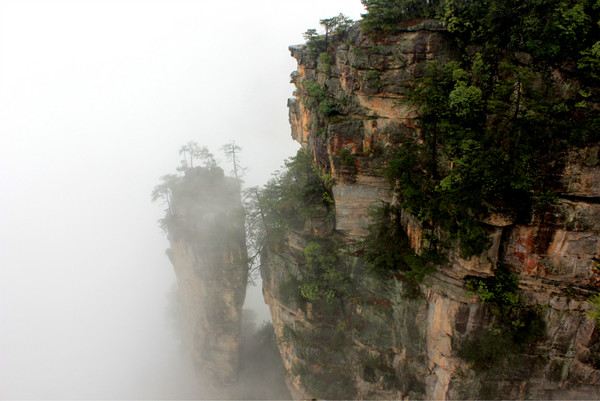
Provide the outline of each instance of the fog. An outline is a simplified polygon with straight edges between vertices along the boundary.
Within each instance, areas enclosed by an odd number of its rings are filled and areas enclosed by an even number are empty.
[[[319,19],[342,12],[356,19],[363,10],[359,0],[247,1],[22,1],[0,1],[0,287],[0,399],[192,398],[198,387],[168,313],[168,298],[176,279],[164,251],[169,244],[157,224],[163,208],[150,202],[150,192],[160,176],[172,171],[179,162],[178,147],[191,140],[207,146],[219,157],[219,146],[234,139],[243,149],[242,164],[247,167],[246,185],[260,185],[298,148],[289,135],[286,100],[292,94],[288,76],[296,66],[286,47],[302,41],[302,31],[317,26]],[[262,320],[269,319],[258,288],[249,289],[247,304]]]

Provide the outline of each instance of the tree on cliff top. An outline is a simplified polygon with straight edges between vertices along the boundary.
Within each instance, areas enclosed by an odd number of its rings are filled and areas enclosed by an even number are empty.
[[[160,183],[155,186],[151,194],[151,198],[153,202],[161,201],[161,202],[168,207],[165,210],[165,216],[159,220],[160,227],[165,231],[167,231],[168,222],[176,216],[176,212],[173,200],[173,192],[176,185],[180,181],[181,177],[173,174],[167,174],[160,178]]]
[[[166,205],[165,214],[164,218],[159,220],[161,228],[167,231],[168,225],[174,222],[177,217],[177,213],[181,211],[181,207],[175,206],[181,206],[181,202],[177,202],[178,194],[182,195],[182,191],[188,193],[196,193],[196,202],[200,202],[198,193],[206,194],[208,200],[216,195],[208,191],[199,192],[202,184],[209,187],[220,183],[224,177],[223,170],[218,166],[213,154],[209,151],[207,147],[198,145],[195,141],[190,141],[180,148],[179,153],[183,158],[180,166],[175,169],[183,175],[168,174],[161,177],[159,184],[154,187],[151,196],[153,202],[159,201]],[[238,187],[235,191],[239,191]]]
[[[319,35],[316,29],[312,28],[307,30],[303,35],[307,43],[307,45],[310,51],[317,55],[322,52],[326,51],[331,37],[340,35],[347,31],[349,27],[353,24],[353,20],[340,13],[339,15],[332,17],[319,20],[321,25],[325,31],[324,35]]]
[[[166,211],[169,215],[173,216],[175,213],[172,202],[172,188],[178,178],[177,176],[172,174],[168,174],[161,177],[161,183],[154,187],[151,196],[152,201],[155,202],[161,200],[165,203],[167,207]]]
[[[194,168],[194,161],[201,162],[203,167],[210,168],[217,167],[217,164],[212,154],[207,147],[203,146],[199,146],[196,142],[191,141],[181,147],[178,153],[183,156],[182,165],[181,169],[184,171],[190,168]]]
[[[406,20],[416,18],[428,18],[435,17],[442,8],[444,2],[440,0],[361,0],[368,13],[363,15],[362,26],[368,31],[394,31],[402,20]]]
[[[325,30],[325,48],[327,48],[330,34],[339,34],[346,31],[351,25],[353,21],[351,19],[340,13],[340,14],[334,17],[324,19],[320,20],[320,24]]]
[[[241,179],[244,174],[245,170],[240,164],[239,157],[240,152],[241,154],[242,148],[233,141],[229,143],[222,146],[222,150],[228,159],[232,164],[232,168],[233,168],[232,172],[235,179],[239,182],[241,182]]]

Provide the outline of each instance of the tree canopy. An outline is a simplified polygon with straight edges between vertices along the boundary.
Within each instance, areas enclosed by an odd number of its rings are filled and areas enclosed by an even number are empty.
[[[316,55],[326,51],[332,38],[338,37],[347,31],[354,22],[354,21],[343,14],[338,15],[333,17],[322,19],[319,21],[324,30],[324,34],[320,35],[317,30],[313,28],[309,29],[304,33],[304,37],[307,42],[307,46],[312,53]]]
[[[490,213],[506,214],[517,220],[527,220],[537,207],[551,202],[558,188],[554,178],[560,171],[565,149],[598,141],[600,130],[598,81],[600,60],[600,0],[454,0],[436,1],[414,0],[363,0],[368,12],[364,17],[363,26],[370,33],[395,32],[404,19],[436,17],[444,23],[458,52],[455,61],[445,63],[429,62],[408,98],[418,111],[422,142],[406,141],[388,159],[387,176],[397,186],[402,207],[419,217],[422,222],[440,227],[460,241],[464,256],[479,254],[487,245],[485,230],[481,222]]]
[[[188,168],[194,168],[194,162],[198,162],[202,166],[208,168],[213,168],[217,166],[217,164],[212,154],[207,147],[198,145],[195,141],[191,141],[181,147],[178,153],[183,156],[181,163],[181,169],[184,170]]]

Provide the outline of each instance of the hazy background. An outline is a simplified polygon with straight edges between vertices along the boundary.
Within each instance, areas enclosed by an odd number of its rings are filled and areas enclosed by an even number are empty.
[[[298,146],[290,139],[285,100],[292,94],[288,76],[296,66],[286,46],[303,41],[301,32],[318,25],[318,20],[342,12],[356,19],[363,10],[359,0],[183,1],[0,1],[0,398],[179,398],[193,395],[194,387],[188,362],[178,352],[178,339],[171,329],[167,312],[167,295],[175,280],[164,250],[168,245],[156,222],[162,213],[160,206],[150,203],[150,192],[160,176],[175,170],[180,145],[191,139],[209,146],[217,155],[220,145],[233,139],[244,148],[242,163],[248,167],[247,182],[252,185],[263,183]],[[265,318],[258,290],[251,292],[250,303]]]

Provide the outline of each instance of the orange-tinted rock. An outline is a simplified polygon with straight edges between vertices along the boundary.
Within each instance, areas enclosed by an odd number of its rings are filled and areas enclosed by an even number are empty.
[[[571,151],[560,180],[564,188],[564,198],[536,214],[530,223],[515,225],[514,216],[494,214],[485,219],[491,246],[479,255],[464,260],[457,249],[450,249],[447,261],[421,285],[422,299],[408,299],[402,295],[405,287],[401,281],[391,280],[383,282],[363,272],[360,292],[344,302],[356,325],[351,344],[343,350],[348,365],[340,367],[334,363],[307,367],[308,373],[328,377],[334,382],[342,373],[351,377],[352,399],[452,399],[481,398],[485,388],[493,387],[498,398],[600,398],[600,371],[590,355],[598,355],[599,329],[586,315],[588,296],[600,288],[598,261],[600,257],[600,176],[597,146]],[[370,222],[368,208],[380,202],[394,202],[392,188],[384,178],[377,152],[407,140],[420,141],[415,110],[404,100],[408,91],[422,73],[427,60],[447,61],[453,57],[453,50],[440,25],[430,19],[409,22],[404,32],[372,38],[365,36],[355,26],[344,43],[338,43],[329,51],[333,63],[328,74],[302,45],[289,48],[299,64],[293,80],[298,89],[289,104],[292,137],[313,154],[316,164],[336,180],[333,190],[336,213],[335,230],[344,234],[350,244],[365,236]],[[546,338],[519,358],[519,365],[493,376],[478,371],[458,356],[460,343],[489,325],[494,318],[479,298],[465,289],[466,276],[491,277],[501,263],[519,275],[519,284],[525,299],[541,309],[547,332]],[[281,254],[270,254],[265,274],[265,299],[270,306],[292,393],[299,398],[313,398],[295,365],[305,360],[296,342],[284,338],[284,326],[318,328],[338,321],[337,317],[323,318],[309,308],[303,311],[295,305],[286,305],[281,291],[287,279],[302,276],[301,252],[309,236],[307,232],[293,234]],[[319,117],[301,87],[306,80],[318,80],[343,107],[343,112],[332,117],[327,131],[319,131],[315,125]],[[420,253],[426,244],[428,232],[414,215],[402,210],[401,221],[413,250]],[[339,162],[339,155],[345,148],[352,157],[352,167]],[[527,55],[519,54],[520,63],[528,63]],[[358,267],[361,260],[351,259]]]

